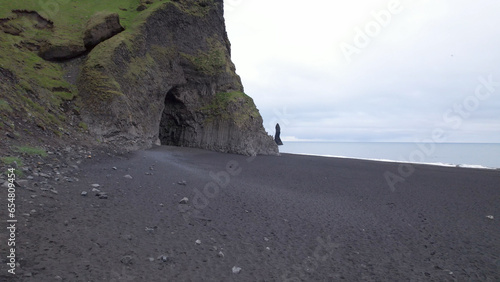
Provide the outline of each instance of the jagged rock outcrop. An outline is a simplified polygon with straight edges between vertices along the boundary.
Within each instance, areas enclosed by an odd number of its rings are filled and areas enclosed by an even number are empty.
[[[219,151],[249,155],[264,154],[277,154],[278,150],[273,138],[266,133],[262,125],[262,119],[252,99],[243,93],[243,87],[230,57],[230,45],[225,29],[222,0],[182,0],[165,3],[142,11],[139,20],[144,22],[134,30],[126,30],[97,45],[88,56],[81,69],[78,81],[79,94],[82,98],[82,117],[92,134],[100,141],[112,143],[131,149],[146,148],[155,143],[203,148]]]
[[[40,49],[39,55],[46,60],[53,61],[62,61],[72,59],[82,55],[86,52],[91,50],[96,45],[110,38],[124,30],[120,23],[118,13],[98,12],[89,19],[86,25],[83,39],[76,42],[60,42],[54,43],[50,41],[44,42]]]
[[[275,134],[274,141],[275,141],[277,145],[283,145],[283,143],[280,138],[281,129],[280,128],[279,123],[277,123],[275,129]]]
[[[124,30],[120,23],[119,16],[117,13],[100,12],[93,15],[91,19],[87,23],[86,28],[83,39],[85,47],[88,49],[92,48],[101,42],[110,38]]]

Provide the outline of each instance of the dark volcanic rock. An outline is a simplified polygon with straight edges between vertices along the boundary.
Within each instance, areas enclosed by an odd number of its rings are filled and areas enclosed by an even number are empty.
[[[162,144],[202,148],[211,150],[249,155],[278,153],[277,145],[265,131],[262,125],[263,121],[252,99],[243,93],[243,87],[230,56],[230,45],[225,28],[222,0],[204,1],[203,5],[194,0],[176,2],[167,2],[151,10],[137,32],[117,35],[95,47],[84,63],[78,82],[79,93],[84,104],[82,116],[92,135],[102,142],[116,144],[123,148],[132,149],[148,148],[154,144]]]
[[[279,123],[277,123],[275,128],[276,132],[275,133],[275,137],[274,139],[277,145],[283,145],[283,144],[280,138],[280,128]]]
[[[52,43],[48,43],[41,47],[39,55],[44,59],[50,61],[58,61],[65,60],[77,57],[83,54],[86,50],[84,46],[79,44],[67,43],[59,45],[53,45]]]
[[[108,39],[119,33],[125,29],[120,25],[119,15],[116,13],[107,13],[99,12],[92,16],[87,23],[86,29],[84,35],[84,44],[87,48],[91,48],[103,41]]]

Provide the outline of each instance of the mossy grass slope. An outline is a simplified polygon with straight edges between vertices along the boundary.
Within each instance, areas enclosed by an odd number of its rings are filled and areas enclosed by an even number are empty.
[[[22,154],[31,155],[29,156],[38,155],[44,157],[48,156],[47,155],[47,153],[44,149],[35,147],[27,146],[16,146],[14,150],[15,151]]]
[[[0,71],[11,73],[13,77],[9,84],[1,85],[0,108],[2,112],[2,129],[7,124],[14,124],[10,113],[14,112],[19,117],[30,121],[44,129],[49,129],[57,135],[61,135],[60,129],[66,119],[60,105],[73,101],[74,107],[78,108],[78,91],[76,86],[66,80],[64,70],[61,64],[46,61],[38,56],[36,48],[49,42],[53,45],[83,45],[83,35],[87,24],[93,15],[107,13],[118,13],[120,17],[120,23],[126,30],[121,37],[131,36],[152,11],[163,3],[170,2],[166,0],[143,1],[139,0],[114,0],[104,1],[90,0],[86,1],[68,0],[26,0],[20,1],[0,0],[0,27]],[[99,72],[99,76],[95,83],[100,87],[106,86],[108,90],[107,95],[117,94],[116,82],[110,81]],[[90,56],[98,60],[109,56],[109,48]],[[137,7],[147,2],[148,9],[141,11],[137,11]],[[41,20],[45,25],[40,25]],[[35,16],[35,12],[40,16]]]
[[[0,12],[0,18],[11,18],[15,16],[13,11],[17,10],[28,11],[36,11],[40,16],[54,23],[54,34],[52,35],[54,40],[71,41],[79,42],[83,37],[84,28],[91,17],[96,13],[111,12],[119,13],[121,25],[127,30],[141,13],[136,8],[141,4],[141,0],[106,0],[108,1],[92,0],[81,1],[73,0],[26,0],[20,1],[0,0],[0,4],[2,8]],[[155,4],[168,1],[157,1],[147,1]],[[38,34],[45,37],[44,31]]]

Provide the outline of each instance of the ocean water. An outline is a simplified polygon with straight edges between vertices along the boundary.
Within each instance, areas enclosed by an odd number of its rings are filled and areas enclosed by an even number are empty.
[[[362,159],[430,164],[448,166],[457,166],[477,168],[500,168],[500,144],[472,143],[436,143],[428,144],[406,143],[353,143],[319,142],[284,142],[284,145],[279,147],[281,153],[301,154]]]

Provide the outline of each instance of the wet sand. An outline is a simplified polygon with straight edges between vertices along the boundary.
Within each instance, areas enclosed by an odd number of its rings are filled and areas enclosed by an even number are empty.
[[[97,156],[79,165],[78,181],[56,184],[57,194],[42,190],[32,184],[36,178],[18,190],[19,214],[35,212],[19,221],[17,253],[21,263],[16,275],[17,281],[409,281],[500,281],[500,171],[416,165],[414,173],[391,189],[384,176],[386,172],[398,173],[398,164],[381,162],[294,155],[248,157],[193,149],[164,146],[119,156]],[[92,190],[91,184],[98,184],[108,199],[99,199]],[[3,264],[0,279],[11,279]],[[185,197],[189,199],[187,204],[178,203]],[[235,266],[242,269],[237,273],[232,273]],[[81,196],[82,191],[88,191],[88,196]]]

